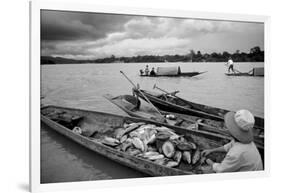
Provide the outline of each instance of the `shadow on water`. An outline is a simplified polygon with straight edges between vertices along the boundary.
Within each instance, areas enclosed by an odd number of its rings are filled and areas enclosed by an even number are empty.
[[[54,131],[49,127],[41,122],[41,183],[69,182],[78,181],[100,180],[111,179],[120,179],[131,178],[148,177],[147,175],[134,170],[119,164],[96,153],[68,139]]]

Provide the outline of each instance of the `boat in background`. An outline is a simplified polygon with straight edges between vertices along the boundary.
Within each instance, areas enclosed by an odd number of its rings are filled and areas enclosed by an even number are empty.
[[[256,68],[258,67],[254,68],[250,71],[248,72],[243,72],[229,73],[225,73],[225,75],[230,76],[256,76],[263,77],[264,75],[264,68],[262,67]]]
[[[157,69],[154,75],[150,75],[150,74],[147,75],[143,73],[140,74],[141,77],[191,77],[199,75],[207,72],[208,71],[200,72],[195,71],[191,72],[181,72],[181,70],[179,66],[177,67],[157,67]]]

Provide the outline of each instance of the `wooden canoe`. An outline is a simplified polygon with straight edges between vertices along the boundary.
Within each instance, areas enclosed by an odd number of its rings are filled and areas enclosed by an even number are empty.
[[[253,76],[258,77],[256,76],[261,77],[265,76],[263,75],[255,75],[252,73],[244,72],[240,72],[242,73],[225,73],[225,75],[230,76]]]
[[[196,116],[197,117],[219,121],[223,124],[224,120],[224,116],[229,110],[222,109],[209,106],[188,101],[179,97],[164,94],[146,91],[147,90],[141,90],[144,95],[158,108],[164,111],[166,111],[180,114]],[[253,131],[254,131],[255,141],[258,146],[264,148],[264,119],[260,117],[255,116],[255,125]],[[137,89],[133,89],[134,94],[138,95],[139,97],[144,99],[145,100],[142,95]]]
[[[100,112],[69,108],[54,106],[47,106],[42,108],[41,109],[41,121],[54,130],[77,143],[93,151],[114,161],[152,176],[162,176],[185,175],[205,173],[204,172],[201,167],[187,167],[183,163],[176,168],[172,168],[157,164],[146,159],[131,155],[129,153],[123,152],[112,147],[105,145],[101,142],[101,137],[112,135],[115,130],[126,123],[137,123],[142,122],[146,124],[153,124],[160,127],[163,126],[171,129],[178,134],[188,137],[195,141],[197,145],[200,149],[206,149],[220,146],[230,141],[230,138],[217,134],[212,134],[207,132],[186,130],[176,126],[172,126],[162,123],[156,122],[152,120],[130,117],[116,115]],[[72,131],[75,126],[79,126],[83,130],[82,135]],[[214,159],[220,157],[220,161],[225,156],[221,154],[215,156]],[[67,124],[69,120],[74,122],[74,124]],[[57,117],[63,116],[63,120]]]
[[[157,107],[162,110],[172,112],[190,115],[197,116],[204,118],[206,118],[218,121],[224,121],[224,116],[229,110],[213,107],[188,101],[179,97],[175,96],[168,95],[160,93],[147,91],[145,90],[141,90],[142,93]],[[255,128],[263,130],[264,128],[264,119],[260,117],[255,116]],[[133,89],[134,94],[138,95],[140,98],[144,98],[143,97],[137,89]]]
[[[206,71],[204,72],[183,72],[178,74],[172,75],[173,74],[169,75],[168,74],[166,75],[156,75],[158,74],[154,75],[146,75],[144,74],[139,76],[144,77],[193,77],[201,74],[206,73]]]
[[[193,129],[202,130],[207,132],[216,133],[229,136],[228,132],[224,129],[223,122],[217,121],[196,116],[182,114],[164,111],[160,111],[162,116],[157,112],[145,101],[141,99],[141,104],[139,109],[135,110],[134,108],[137,102],[137,98],[131,95],[127,95],[113,96],[107,93],[104,97],[124,111],[130,116],[142,118],[151,119],[158,121],[164,121],[170,125],[175,125],[187,129]],[[253,134],[254,132],[254,140],[258,148],[263,151],[264,147],[264,138],[260,136],[264,131],[261,129],[255,128]],[[172,115],[174,118],[169,120],[168,115]],[[163,120],[163,115],[166,119]]]
[[[253,74],[245,72],[246,73],[225,73],[225,75],[230,76],[255,76]]]

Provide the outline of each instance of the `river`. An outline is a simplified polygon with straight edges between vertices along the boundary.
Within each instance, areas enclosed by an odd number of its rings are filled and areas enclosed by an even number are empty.
[[[157,63],[149,64],[150,68],[160,66],[181,66],[181,72],[194,71],[208,71],[196,77],[189,78],[187,77],[138,77],[139,69],[144,69],[146,63],[129,63],[91,64],[41,65],[41,97],[42,95],[41,104],[50,105],[48,104],[70,107],[106,112],[123,115],[127,115],[125,113],[101,96],[108,93],[113,95],[130,94],[132,86],[120,73],[121,69],[134,82],[140,84],[141,88],[149,90],[153,90],[153,84],[168,91],[180,90],[178,96],[191,101],[204,104],[211,106],[232,110],[247,109],[257,116],[264,117],[264,77],[229,77],[224,74],[227,69],[223,63]],[[133,178],[146,176],[146,175],[115,163],[84,148],[78,145],[49,129],[46,125],[42,124],[41,129],[41,183],[65,182],[108,179]],[[265,63],[236,63],[234,67],[244,72],[250,71],[254,67],[263,67]]]

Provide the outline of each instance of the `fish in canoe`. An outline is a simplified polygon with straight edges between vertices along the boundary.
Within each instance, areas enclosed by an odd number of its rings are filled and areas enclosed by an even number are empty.
[[[200,130],[213,133],[216,133],[229,136],[229,133],[223,128],[223,122],[197,116],[190,115],[164,111],[160,111],[161,115],[153,108],[152,108],[150,104],[141,98],[137,98],[131,95],[125,95],[113,96],[107,93],[104,97],[124,111],[129,115],[135,117],[150,119],[161,122],[164,122],[170,125],[178,126],[186,129],[195,130]],[[260,150],[262,155],[264,150],[264,138],[259,135],[263,133],[263,129],[255,128],[254,135],[254,140],[257,146]],[[137,103],[137,100],[140,100],[140,105],[138,109],[134,109]],[[165,119],[162,119],[164,115]]]
[[[185,136],[187,140],[192,140],[199,149],[206,149],[218,147],[230,141],[228,137],[217,134],[213,134],[201,131],[186,130],[179,127],[153,121],[153,120],[122,116],[100,112],[77,109],[54,106],[46,106],[41,109],[41,122],[47,125],[49,129],[52,129],[73,141],[101,155],[126,166],[145,173],[151,176],[166,176],[181,175],[200,174],[205,172],[199,164],[191,165],[181,161],[177,158],[179,162],[175,162],[172,158],[168,158],[159,152],[154,154],[156,142],[149,144],[145,135],[153,135],[157,128],[161,128],[163,133],[163,128],[167,128],[168,131],[176,133],[179,136]],[[116,130],[122,128],[129,132],[123,134],[129,136],[131,132],[137,132],[140,137],[135,141],[129,137],[122,143],[119,139],[116,139]],[[221,161],[225,155],[224,152],[218,156],[214,157],[217,161]],[[74,132],[73,128],[80,128],[82,132]],[[126,148],[122,145],[126,143]],[[148,148],[143,148],[142,144]],[[64,118],[68,116],[68,120]],[[133,137],[135,140],[136,136]]]

